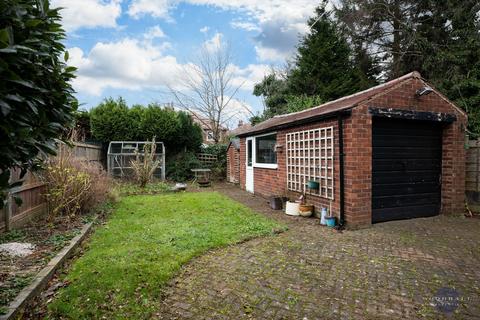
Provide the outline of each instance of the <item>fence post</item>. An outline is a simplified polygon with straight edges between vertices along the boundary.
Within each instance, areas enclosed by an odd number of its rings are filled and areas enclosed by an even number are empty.
[[[5,211],[5,231],[8,232],[11,230],[11,220],[13,208],[13,197],[11,192],[8,192],[7,199],[7,203]]]
[[[163,146],[162,159],[162,172],[161,170],[162,177],[163,182],[165,179],[166,166],[165,159],[165,149]]]

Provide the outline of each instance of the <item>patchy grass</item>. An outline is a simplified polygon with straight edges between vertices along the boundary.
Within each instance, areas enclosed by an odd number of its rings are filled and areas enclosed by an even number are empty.
[[[75,262],[65,280],[71,284],[60,290],[56,299],[48,307],[51,318],[71,318],[75,319],[96,318],[119,319],[145,319],[154,316],[161,299],[162,288],[184,263],[210,249],[227,245],[251,238],[270,234],[285,229],[284,226],[255,213],[245,206],[215,192],[204,192],[146,196],[136,196],[123,198],[105,226],[96,231],[84,255]]]
[[[168,192],[172,191],[171,186],[163,181],[155,181],[147,184],[145,188],[140,188],[139,185],[132,182],[120,182],[116,185],[115,190],[121,195],[138,195],[159,194]]]

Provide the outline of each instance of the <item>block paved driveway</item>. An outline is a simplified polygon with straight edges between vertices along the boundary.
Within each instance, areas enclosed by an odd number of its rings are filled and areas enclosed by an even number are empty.
[[[279,235],[252,240],[233,246],[213,251],[194,260],[183,269],[166,290],[159,312],[161,319],[419,319],[480,319],[480,219],[441,216],[432,218],[400,221],[378,224],[368,229],[338,233],[318,225],[318,220],[286,216],[280,211],[270,210],[264,199],[250,195],[233,186],[219,185],[215,189],[267,216],[288,224],[289,230]],[[447,309],[449,301],[459,305],[453,313],[439,311],[435,305],[443,302]],[[436,295],[440,288],[447,288],[445,298]]]

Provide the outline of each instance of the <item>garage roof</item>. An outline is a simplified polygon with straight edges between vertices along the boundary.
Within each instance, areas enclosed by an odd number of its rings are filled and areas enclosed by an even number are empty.
[[[262,132],[271,131],[312,118],[330,115],[345,110],[350,109],[382,92],[391,88],[411,78],[417,78],[421,79],[421,75],[415,71],[385,83],[360,92],[331,101],[316,107],[301,111],[282,115],[278,115],[271,118],[256,125],[249,129],[238,134],[238,136],[247,136]]]

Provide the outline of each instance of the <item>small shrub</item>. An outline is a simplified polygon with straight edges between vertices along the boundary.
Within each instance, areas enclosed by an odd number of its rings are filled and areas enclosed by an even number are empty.
[[[50,222],[60,216],[72,217],[83,212],[88,212],[108,197],[110,181],[106,174],[99,165],[73,157],[73,149],[65,145],[61,145],[57,156],[50,158],[46,161],[46,165],[40,176],[41,180],[46,183],[46,191],[45,196],[47,203]]]
[[[156,155],[156,149],[155,136],[151,143],[147,143],[144,145],[143,154],[138,150],[135,149],[136,159],[130,162],[134,173],[134,178],[138,183],[141,188],[145,188],[148,182],[150,182],[156,169],[159,167],[160,161],[155,159]]]
[[[190,169],[199,168],[203,167],[202,165],[193,152],[185,152],[177,155],[169,159],[166,167],[167,171],[167,175],[169,179],[179,182],[184,182],[188,180],[193,178],[193,173]]]

